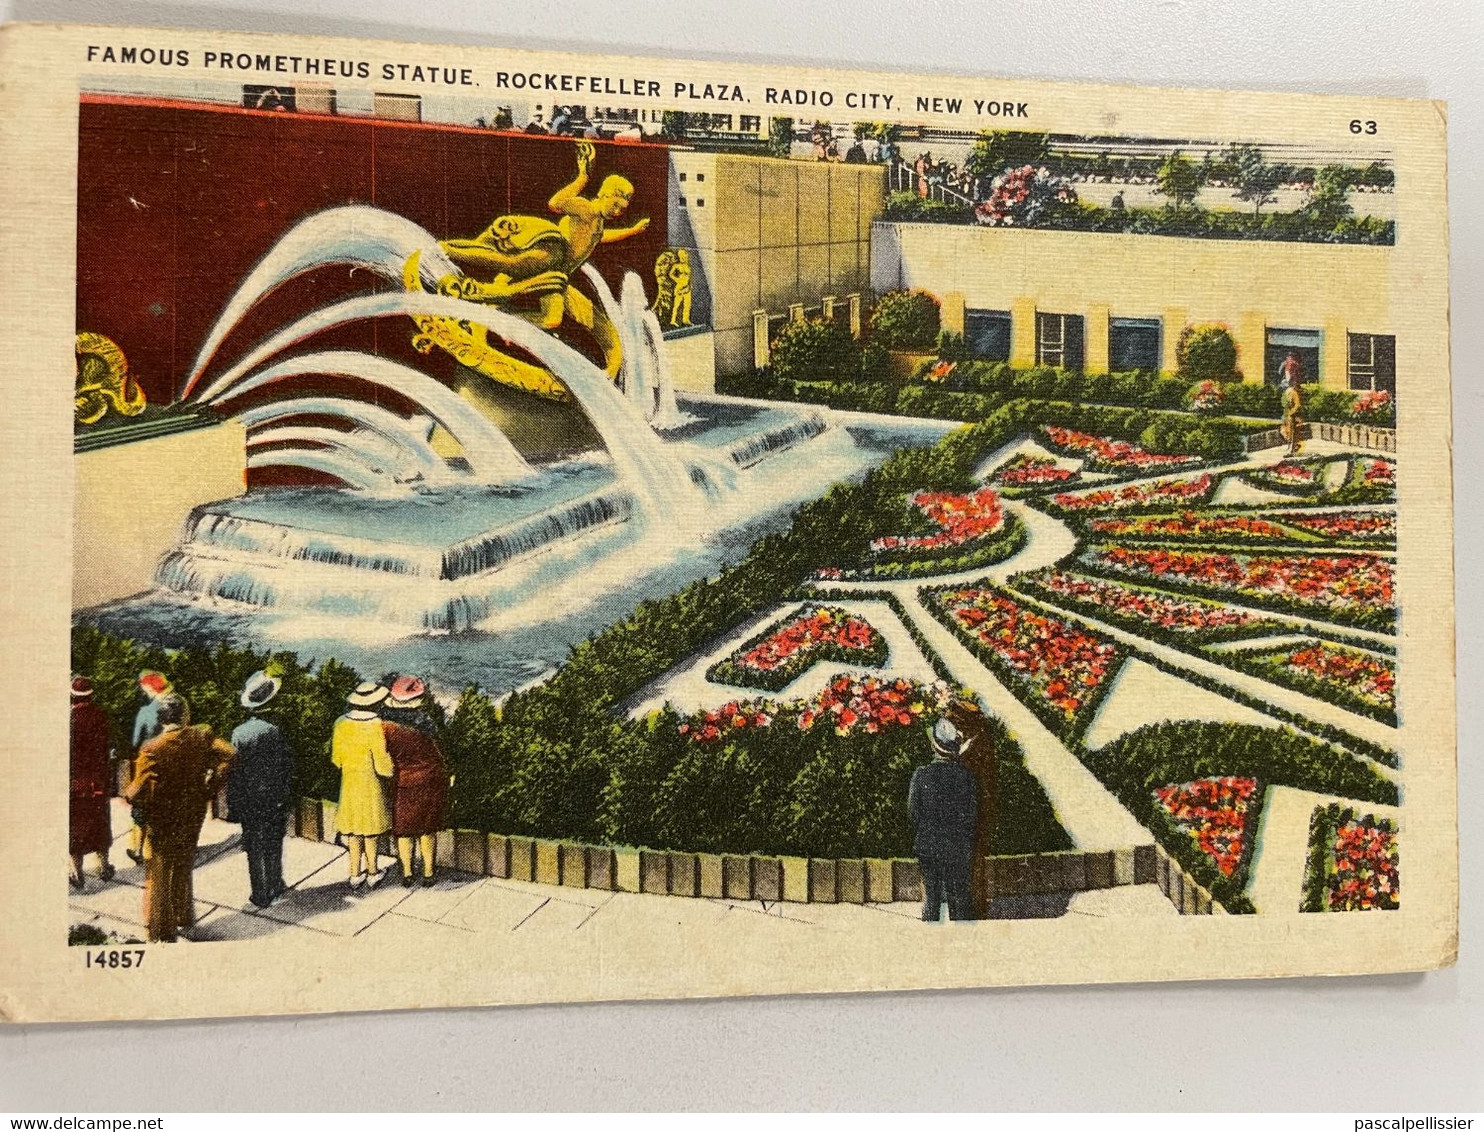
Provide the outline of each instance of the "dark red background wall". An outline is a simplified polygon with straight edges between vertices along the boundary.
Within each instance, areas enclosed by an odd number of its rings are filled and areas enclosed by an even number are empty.
[[[85,96],[80,107],[77,328],[104,334],[119,344],[152,404],[176,399],[203,339],[242,278],[293,223],[324,208],[351,203],[373,204],[411,219],[439,238],[474,236],[504,212],[549,216],[545,201],[575,173],[575,140],[441,125],[263,111],[107,96]],[[666,243],[667,150],[659,145],[600,141],[589,196],[604,175],[621,172],[637,189],[626,223],[649,216],[650,228],[632,240],[600,247],[592,259],[616,291],[623,270],[633,269],[652,287],[652,261]],[[367,273],[336,266],[290,282],[250,316],[216,356],[222,364],[286,320],[332,300],[371,289]],[[439,352],[425,358],[410,350],[411,320],[392,317],[321,335],[300,348],[358,348],[410,362],[435,375],[451,373],[453,362]],[[579,331],[570,333],[574,345],[587,346]]]

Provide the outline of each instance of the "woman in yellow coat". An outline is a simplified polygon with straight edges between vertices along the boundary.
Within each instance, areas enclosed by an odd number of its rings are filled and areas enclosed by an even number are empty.
[[[384,876],[378,866],[377,839],[392,828],[391,810],[387,803],[385,782],[393,773],[393,764],[386,746],[382,721],[374,709],[388,696],[388,689],[371,681],[358,686],[346,701],[352,710],[337,720],[332,733],[332,763],[341,770],[342,777],[336,825],[347,844],[351,888],[374,887]]]

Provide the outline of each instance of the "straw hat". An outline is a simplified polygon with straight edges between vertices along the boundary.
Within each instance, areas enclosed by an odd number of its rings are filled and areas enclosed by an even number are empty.
[[[262,670],[251,675],[246,682],[240,700],[242,706],[250,710],[256,710],[263,707],[276,696],[281,686],[281,680]]]
[[[368,681],[360,684],[347,698],[347,703],[353,707],[364,708],[374,707],[381,703],[388,696],[388,688],[373,681]]]
[[[946,718],[940,718],[932,728],[930,735],[932,745],[936,753],[949,758],[957,757],[962,750],[963,740],[958,728]]]

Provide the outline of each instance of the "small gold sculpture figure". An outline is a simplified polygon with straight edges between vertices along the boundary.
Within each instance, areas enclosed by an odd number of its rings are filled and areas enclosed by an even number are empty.
[[[692,301],[691,282],[691,269],[688,253],[685,249],[676,249],[675,254],[675,262],[670,271],[670,275],[673,291],[673,301],[670,323],[672,327],[690,326]]]
[[[651,308],[662,325],[670,316],[673,308],[674,292],[674,285],[671,273],[676,260],[675,251],[667,248],[657,256],[654,266],[654,273],[656,285],[656,298]]]
[[[147,407],[146,396],[130,373],[122,350],[110,339],[100,334],[79,331],[75,340],[75,423],[89,426],[100,420],[111,410],[125,417],[137,416]]]

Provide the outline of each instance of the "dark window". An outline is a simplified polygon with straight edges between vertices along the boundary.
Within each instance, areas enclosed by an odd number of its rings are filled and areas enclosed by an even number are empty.
[[[681,171],[678,175],[678,180],[682,182],[687,181],[687,172]]]
[[[698,172],[696,176],[696,182],[704,182],[705,178],[705,174]]]
[[[972,357],[990,361],[1009,361],[1011,341],[1011,314],[1007,311],[981,310],[970,309],[965,312],[965,337],[967,349]]]
[[[1057,314],[1037,312],[1037,340],[1036,363],[1041,365],[1080,371],[1084,363],[1084,321],[1081,315]]]
[[[687,201],[684,196],[679,196],[679,207],[687,207]]]
[[[1350,390],[1382,390],[1395,395],[1395,337],[1391,335],[1377,335],[1350,333],[1348,337],[1348,377]]]
[[[697,198],[695,203],[697,208],[704,207],[704,198]]]
[[[1283,382],[1283,369],[1290,355],[1295,358],[1300,368],[1302,384],[1313,383],[1319,381],[1321,332],[1316,330],[1269,328],[1266,334],[1266,346],[1264,363],[1264,379],[1267,384],[1278,385]]]
[[[1111,372],[1158,371],[1161,367],[1161,323],[1159,319],[1115,318],[1110,321],[1109,340],[1109,363]]]

